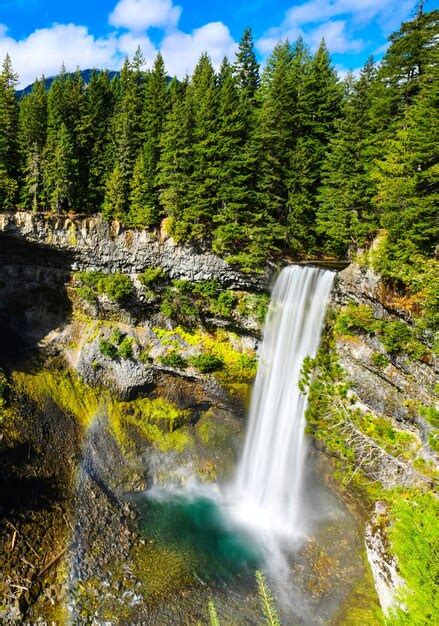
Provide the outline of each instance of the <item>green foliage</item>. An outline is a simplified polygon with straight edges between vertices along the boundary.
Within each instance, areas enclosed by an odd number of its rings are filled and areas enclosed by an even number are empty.
[[[439,608],[437,604],[437,583],[439,575],[439,559],[437,539],[439,531],[439,526],[437,514],[437,500],[434,494],[415,492],[395,498],[391,505],[390,511],[391,523],[389,535],[392,552],[397,556],[400,573],[406,584],[399,593],[399,599],[403,608],[394,610],[390,618],[392,626],[405,625],[413,625],[418,626],[437,623],[439,619]]]
[[[105,339],[101,339],[99,343],[99,348],[102,355],[107,357],[111,359],[113,359],[117,358],[118,354],[118,349],[114,344],[109,341]]]
[[[89,271],[87,272],[77,272],[74,276],[75,282],[80,283],[76,288],[79,295],[86,300],[92,302],[96,299],[98,295],[106,295],[112,302],[122,302],[132,294],[133,290],[133,286],[129,276],[121,273],[107,274],[97,271]]]
[[[149,287],[155,283],[163,279],[166,275],[164,270],[160,267],[149,267],[138,275],[138,279],[144,287]]]
[[[174,280],[171,285],[165,290],[160,308],[162,314],[178,323],[191,328],[199,318],[199,311],[192,298],[192,289],[191,285],[188,281],[180,280]]]
[[[373,365],[374,365],[379,368],[384,368],[389,364],[389,360],[387,356],[385,354],[379,353],[374,353],[371,358]]]
[[[193,366],[197,369],[202,373],[209,373],[221,370],[224,368],[224,362],[222,358],[211,354],[205,353],[192,357],[189,362]]]
[[[421,310],[423,330],[429,333],[437,318],[434,283],[426,279],[436,271],[433,260],[438,231],[436,216],[438,119],[437,10],[426,12],[421,2],[416,15],[390,36],[390,44],[377,71],[370,58],[357,79],[349,75],[343,84],[339,81],[324,40],[313,54],[300,37],[294,45],[280,40],[267,59],[260,77],[251,29],[245,29],[232,64],[226,58],[217,74],[207,53],[202,54],[191,76],[168,83],[162,55],[158,54],[151,69],[146,71],[141,50],[124,62],[120,75],[110,82],[107,72],[94,72],[86,88],[79,71],[70,76],[63,67],[47,91],[42,80],[36,81],[31,94],[18,101],[15,91],[17,77],[7,55],[0,73],[0,205],[3,210],[14,210],[18,205],[36,210],[102,212],[105,218],[119,220],[127,226],[157,228],[162,224],[177,242],[190,242],[209,247],[245,272],[264,272],[268,261],[326,254],[344,257],[358,247],[369,246],[381,226],[387,229],[388,242],[381,266],[397,291],[407,290],[416,318]],[[222,295],[216,315],[230,309],[231,296]]]
[[[338,315],[334,329],[336,334],[344,334],[353,335],[357,332],[363,332],[367,334],[370,334],[374,333],[375,323],[372,308],[366,305],[357,305],[352,302],[342,309]]]
[[[269,626],[280,626],[281,623],[271,592],[267,586],[264,574],[260,570],[255,572],[259,598],[261,603],[265,623]]]
[[[119,346],[118,351],[118,357],[125,359],[131,359],[133,356],[133,343],[134,341],[132,337],[125,336],[122,340]]]
[[[370,335],[376,335],[389,355],[406,355],[414,359],[419,359],[428,353],[428,349],[416,338],[414,330],[407,324],[398,320],[379,320],[374,317],[372,308],[366,305],[358,305],[352,302],[339,311],[334,329],[336,334],[355,336],[358,333],[364,333]],[[385,355],[380,355],[377,359],[385,365]]]
[[[173,350],[160,358],[160,362],[165,366],[177,369],[186,369],[188,365],[187,360],[183,357],[182,357],[177,351]]]
[[[213,601],[209,601],[208,604],[208,610],[210,626],[220,626],[220,624],[218,616],[215,605]]]

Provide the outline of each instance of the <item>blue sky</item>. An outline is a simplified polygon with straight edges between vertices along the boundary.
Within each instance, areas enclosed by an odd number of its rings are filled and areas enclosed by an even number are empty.
[[[404,20],[413,16],[416,0],[249,0],[198,1],[194,0],[80,0],[73,1],[47,0],[0,0],[0,58],[9,51],[23,87],[43,72],[47,77],[57,72],[63,61],[68,69],[95,67],[119,68],[126,54],[131,56],[140,44],[149,67],[158,49],[162,50],[169,74],[181,77],[193,68],[200,53],[206,50],[217,67],[225,54],[232,58],[243,27],[252,26],[259,58],[263,62],[278,40],[287,38],[293,41],[301,34],[313,50],[324,36],[336,66],[342,75],[349,69],[357,70],[371,53],[379,59],[383,53],[388,35]],[[437,8],[439,0],[431,0],[425,4],[427,9]]]

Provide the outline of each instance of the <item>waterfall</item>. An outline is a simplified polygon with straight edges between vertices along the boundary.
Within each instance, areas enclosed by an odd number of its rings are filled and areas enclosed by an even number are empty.
[[[304,463],[306,450],[305,433],[305,415],[307,400],[299,391],[300,373],[304,358],[308,355],[312,357],[316,354],[319,344],[326,306],[330,293],[334,276],[332,272],[310,267],[291,266],[284,269],[275,283],[265,324],[263,339],[259,354],[259,365],[253,391],[247,432],[242,457],[238,466],[235,483],[233,488],[241,517],[254,524],[289,534],[299,532]]]

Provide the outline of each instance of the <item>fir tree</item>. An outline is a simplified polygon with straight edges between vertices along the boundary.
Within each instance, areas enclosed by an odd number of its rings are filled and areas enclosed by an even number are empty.
[[[246,224],[251,219],[250,208],[254,202],[254,193],[250,185],[252,175],[249,151],[246,144],[245,125],[242,102],[239,93],[236,79],[229,63],[225,59],[220,72],[219,121],[218,133],[219,137],[220,176],[218,184],[218,191],[219,211],[215,218],[215,222],[220,225],[216,228],[213,243],[214,250],[220,253],[230,252],[242,246]]]
[[[297,125],[296,129],[297,137],[291,156],[289,174],[287,183],[289,204],[288,229],[289,242],[293,251],[310,251],[314,245],[314,225],[318,191],[321,183],[323,162],[329,141],[335,130],[336,121],[339,117],[342,94],[342,89],[332,65],[326,45],[323,40],[306,71],[298,102]]]
[[[142,196],[144,204],[144,208],[148,207],[147,212],[147,225],[157,222],[160,214],[160,202],[157,176],[161,150],[160,142],[168,107],[167,80],[165,68],[162,56],[158,53],[146,85],[143,116],[144,122],[144,143],[142,159],[142,174],[144,181],[142,185]],[[140,175],[140,168],[136,174]]]
[[[292,50],[289,42],[284,42],[277,45],[268,59],[262,78],[261,89],[262,101],[257,121],[256,144],[259,160],[258,165],[259,173],[258,188],[260,205],[266,208],[267,214],[280,223],[284,223],[288,212],[288,192],[287,183],[290,164],[290,156],[294,141],[293,126],[293,120],[295,105],[294,91],[291,79]]]
[[[108,146],[110,139],[111,118],[114,107],[114,96],[107,72],[93,72],[91,78],[84,95],[83,111],[79,133],[86,172],[86,200],[83,208],[90,213],[100,210],[104,199],[105,187],[106,180],[112,165]]]
[[[387,157],[377,163],[376,177],[378,182],[377,204],[382,214],[382,223],[388,230],[390,243],[402,247],[427,254],[434,252],[439,233],[437,218],[438,195],[437,188],[438,181],[437,150],[439,135],[439,91],[437,70],[435,70],[430,79],[424,82],[422,87],[402,121],[394,139],[388,141]]]
[[[50,210],[61,211],[70,210],[74,205],[74,199],[75,187],[74,182],[77,178],[77,162],[75,158],[75,151],[71,136],[65,124],[62,122],[55,136],[51,135],[49,145],[45,147],[51,151],[51,160],[45,171],[45,187],[47,195]]]
[[[108,219],[123,219],[125,214],[127,190],[125,189],[126,181],[122,169],[117,162],[106,181],[104,201],[102,212],[104,217]]]
[[[15,208],[15,203],[17,198],[18,184],[18,168],[19,164],[18,149],[18,115],[19,117],[18,104],[15,90],[18,80],[18,76],[13,70],[11,60],[8,54],[7,54],[3,63],[2,70],[0,74],[0,208],[9,210]]]
[[[251,28],[246,28],[240,40],[234,66],[234,70],[240,90],[240,95],[251,103],[254,99],[260,83],[259,68],[255,53],[252,32]]]
[[[132,226],[148,227],[158,223],[158,210],[155,206],[151,204],[151,187],[149,177],[149,173],[145,165],[145,160],[144,153],[141,151],[135,163],[131,184],[130,195],[130,208],[127,221]]]
[[[337,124],[337,132],[330,141],[328,154],[323,167],[323,185],[320,191],[316,225],[317,233],[322,236],[326,250],[339,255],[345,255],[348,246],[357,247],[364,244],[377,229],[378,219],[373,207],[373,197],[375,193],[375,186],[370,175],[370,162],[368,150],[370,127],[371,90],[376,74],[373,58],[369,58],[358,79],[351,88],[349,80],[348,85],[349,92],[343,106],[342,116]]]
[[[170,219],[171,225],[171,231],[177,240],[186,239],[189,228],[185,218],[185,213],[188,206],[193,166],[193,121],[192,102],[187,93],[187,87],[183,85],[181,89],[175,90],[173,97],[173,106],[166,120],[161,140],[161,157],[159,163],[159,171],[158,180],[160,188],[160,198],[166,214]]]
[[[34,82],[32,92],[23,98],[20,108],[20,124],[19,133],[23,175],[23,182],[21,192],[23,206],[35,210],[44,208],[43,181],[43,154],[47,133],[47,94],[44,82],[44,77]]]
[[[217,88],[215,75],[210,59],[207,54],[202,54],[193,74],[192,80],[188,88],[188,96],[194,116],[194,159],[188,203],[183,216],[188,239],[199,239],[206,238],[209,234],[213,218],[217,211],[218,203],[219,161],[218,149],[219,143],[217,109]]]

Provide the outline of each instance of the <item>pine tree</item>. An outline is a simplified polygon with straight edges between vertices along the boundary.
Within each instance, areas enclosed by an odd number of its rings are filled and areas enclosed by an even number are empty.
[[[23,175],[23,182],[21,192],[22,203],[25,209],[29,207],[35,210],[44,209],[43,180],[43,154],[47,133],[47,94],[43,77],[34,83],[31,93],[23,98],[20,108],[20,122],[19,127],[20,147]]]
[[[371,92],[376,73],[373,59],[369,57],[358,79],[351,87],[351,80],[347,84],[348,94],[343,105],[342,116],[337,124],[337,132],[330,141],[328,154],[323,167],[323,184],[319,194],[319,203],[316,229],[323,239],[325,250],[343,256],[349,246],[356,247],[363,245],[376,230],[378,223],[378,218],[373,207],[373,198],[375,194],[375,186],[371,178],[369,152]]]
[[[91,78],[84,95],[83,110],[79,134],[85,167],[86,181],[86,198],[83,209],[90,213],[97,212],[101,208],[104,198],[106,180],[111,170],[112,163],[108,147],[110,140],[111,117],[114,109],[114,96],[107,72],[93,72]]]
[[[52,134],[46,148],[51,152],[51,159],[45,171],[45,187],[48,199],[49,208],[58,212],[69,210],[74,206],[75,181],[77,180],[77,164],[73,142],[71,136],[65,124],[62,122],[56,134],[56,137]]]
[[[246,28],[240,40],[234,66],[234,70],[242,98],[252,102],[254,99],[260,83],[259,68],[255,53],[252,32],[251,28]]]
[[[124,174],[118,163],[117,162],[106,181],[104,201],[102,211],[103,216],[107,219],[123,219],[126,207],[126,198],[127,192],[125,188],[126,182]]]
[[[145,210],[147,206],[147,220],[146,224],[150,225],[157,222],[160,214],[160,202],[157,176],[161,150],[161,137],[168,107],[167,80],[165,68],[162,56],[158,53],[146,85],[143,115],[144,125],[144,143],[141,168],[143,180],[142,187],[142,197]],[[139,183],[140,168],[138,164],[137,178]],[[138,209],[134,210],[138,215]]]
[[[289,224],[288,233],[290,247],[294,251],[311,251],[314,245],[315,215],[318,191],[321,184],[323,163],[329,141],[335,130],[336,122],[340,114],[342,91],[337,75],[332,66],[326,44],[322,41],[305,74],[298,102],[298,114],[296,118],[297,125],[296,129],[297,137],[291,156],[289,174],[287,184],[290,209],[288,219]]]
[[[288,41],[277,44],[268,60],[262,76],[261,91],[261,97],[262,101],[257,121],[256,138],[256,145],[259,159],[258,166],[259,173],[258,188],[260,205],[265,208],[267,214],[279,223],[284,223],[288,212],[288,192],[287,183],[290,165],[290,155],[294,144],[293,121],[295,106],[294,90],[291,79],[292,50]]]
[[[390,243],[396,245],[396,250],[404,248],[409,252],[413,250],[427,254],[434,252],[439,233],[437,220],[438,192],[437,148],[439,137],[439,93],[437,69],[433,69],[428,80],[424,81],[418,94],[413,101],[400,125],[395,137],[388,142],[387,157],[377,163],[376,177],[378,181],[378,190],[376,201],[382,215],[382,223],[388,230]]]
[[[188,206],[193,166],[193,129],[194,123],[193,119],[192,102],[187,93],[187,85],[184,84],[173,92],[173,103],[172,108],[165,122],[164,129],[161,139],[161,157],[159,163],[158,182],[161,190],[160,195],[161,202],[167,216],[170,220],[170,231],[177,240],[183,240],[187,238],[190,227],[186,220],[185,212]]]
[[[13,70],[11,60],[8,54],[7,54],[3,63],[2,70],[0,74],[0,208],[8,210],[14,209],[17,198],[18,186],[18,168],[19,164],[18,147],[18,104],[15,90],[18,80],[18,76]]]
[[[213,219],[217,211],[218,206],[219,158],[218,151],[219,143],[217,109],[218,101],[218,93],[215,75],[210,58],[204,53],[201,57],[194,71],[191,82],[188,88],[188,97],[191,101],[191,106],[194,116],[194,158],[188,205],[184,211],[183,220],[186,226],[187,235],[189,239],[206,239],[209,235]]]

